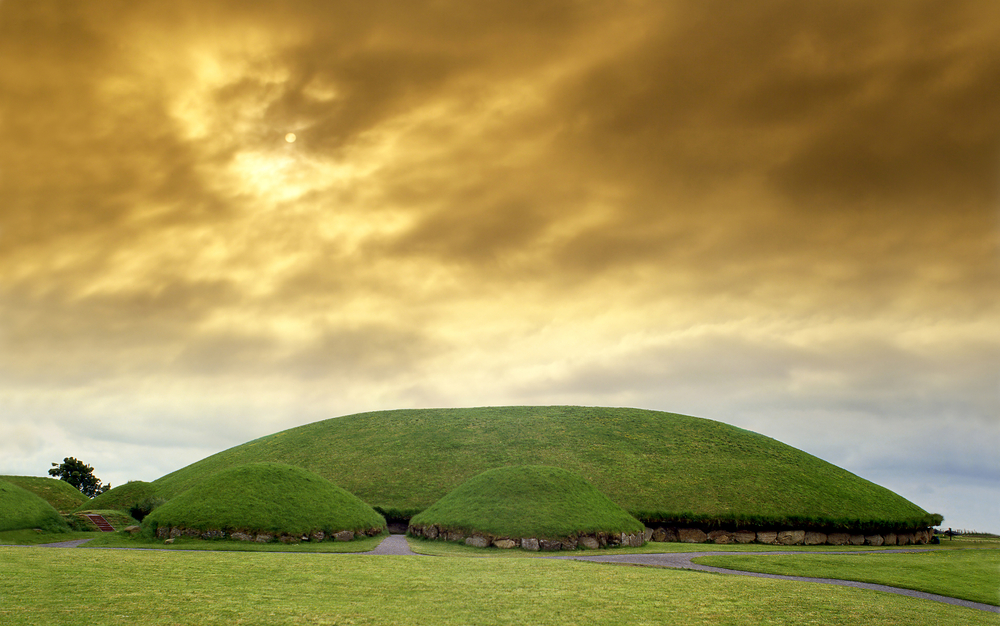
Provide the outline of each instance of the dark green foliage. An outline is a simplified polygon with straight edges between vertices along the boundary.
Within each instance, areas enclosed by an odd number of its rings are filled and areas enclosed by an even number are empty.
[[[552,407],[504,407],[384,411],[347,416],[313,423],[255,440],[212,456],[153,482],[159,495],[168,498],[213,473],[246,462],[273,461],[299,466],[320,474],[383,511],[394,514],[425,509],[470,478],[492,468],[521,465],[550,465],[577,473],[638,519],[714,520],[720,525],[770,525],[786,520],[814,520],[821,526],[849,521],[905,528],[923,519],[927,512],[900,496],[836,466],[765,436],[707,419],[640,409],[556,406]]]
[[[275,463],[258,463],[234,467],[210,476],[151,512],[144,520],[143,526],[153,531],[160,525],[202,530],[247,531],[272,533],[305,534],[319,530],[329,533],[345,530],[364,532],[372,528],[385,529],[385,520],[365,503],[322,477],[301,468]]]
[[[92,498],[111,488],[110,485],[102,485],[102,481],[93,475],[94,468],[73,457],[65,457],[62,464],[52,463],[53,468],[49,470],[49,475],[61,479],[76,488],[87,497]]]
[[[148,497],[127,507],[126,511],[131,517],[140,522],[150,513],[158,507],[166,503],[165,499],[154,497]]]
[[[584,479],[563,469],[545,466],[519,466],[489,470],[470,479],[410,521],[414,525],[436,525],[444,529],[462,531],[466,533],[478,532],[499,537],[533,537],[554,539],[598,532],[617,533],[642,533],[643,525]]]
[[[52,478],[23,476],[0,476],[0,480],[7,481],[31,492],[45,500],[61,513],[67,513],[75,510],[90,500],[76,488],[64,481]]]
[[[38,528],[50,532],[64,532],[69,530],[61,515],[47,502],[40,497],[23,488],[6,481],[0,481],[0,531],[15,530]]]

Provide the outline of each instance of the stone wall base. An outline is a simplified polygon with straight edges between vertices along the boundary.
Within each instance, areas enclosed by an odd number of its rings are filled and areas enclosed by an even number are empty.
[[[180,537],[207,539],[226,539],[262,543],[278,542],[287,543],[334,541],[349,541],[381,534],[384,529],[376,528],[371,528],[363,532],[358,532],[346,530],[328,534],[323,531],[315,531],[305,534],[274,533],[249,530],[226,531],[214,529],[204,530],[179,527],[161,526],[156,529],[156,537],[160,539],[174,539]]]
[[[695,528],[659,527],[652,529],[651,540],[657,542],[712,543],[722,544],[733,543],[753,543],[771,545],[866,545],[870,546],[928,544],[933,536],[933,530],[929,528],[900,533],[890,532],[870,534],[840,532],[827,534],[822,532],[798,530],[753,531],[747,530],[715,530],[708,532]]]
[[[713,530],[708,532],[695,528],[666,527],[646,528],[644,533],[595,533],[562,538],[557,540],[528,537],[495,536],[485,533],[464,533],[434,525],[411,525],[407,531],[411,536],[465,543],[471,546],[483,548],[491,546],[502,549],[519,548],[530,551],[549,551],[602,548],[620,546],[639,547],[647,541],[664,542],[735,544],[753,543],[779,546],[798,545],[866,545],[871,546],[929,544],[933,535],[933,530],[928,528],[902,533],[889,532],[873,534],[849,533],[828,533],[800,530],[780,530],[762,531],[740,530]]]
[[[412,525],[408,526],[408,534],[416,537],[461,542],[471,546],[484,548],[490,546],[502,549],[518,548],[529,551],[552,551],[586,549],[596,549],[605,547],[624,546],[640,547],[645,543],[652,531],[648,529],[643,533],[623,533],[601,532],[590,534],[575,535],[556,539],[545,539],[534,537],[521,537],[497,536],[486,533],[465,533],[440,527],[436,525]]]

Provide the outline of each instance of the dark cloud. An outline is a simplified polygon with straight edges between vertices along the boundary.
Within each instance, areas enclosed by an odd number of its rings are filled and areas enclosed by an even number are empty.
[[[78,419],[65,441],[94,428],[102,441],[179,443],[209,427],[216,442],[234,444],[305,419],[417,403],[442,405],[533,402],[628,404],[726,418],[800,445],[822,440],[825,456],[890,476],[894,461],[879,465],[879,451],[827,435],[826,423],[879,424],[881,436],[945,419],[971,432],[995,417],[997,195],[1000,191],[1000,16],[988,0],[633,2],[317,2],[250,3],[236,0],[66,3],[7,0],[0,4],[0,410],[35,454],[44,454],[27,428],[42,414]],[[974,476],[984,464],[956,465],[962,446],[950,441],[936,471]],[[934,433],[903,439],[900,448],[926,451]]]

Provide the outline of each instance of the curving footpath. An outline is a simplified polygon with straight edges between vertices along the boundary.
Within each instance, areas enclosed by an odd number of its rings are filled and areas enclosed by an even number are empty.
[[[720,552],[688,552],[683,553],[625,554],[584,556],[578,555],[544,557],[552,559],[570,560],[616,564],[692,570],[715,573],[834,585],[891,593],[994,613],[1000,613],[1000,607],[946,596],[884,585],[847,580],[779,575],[726,569],[693,563],[692,559],[705,556],[718,556]],[[383,556],[425,556],[411,551],[405,535],[388,535],[374,550],[357,553],[336,553],[345,554]],[[74,548],[86,543],[89,539],[39,545],[39,547]],[[776,552],[747,553],[761,556],[795,554],[802,552]],[[919,549],[906,552],[923,552],[928,550]],[[856,554],[869,552],[851,552],[846,554]],[[840,552],[830,554],[845,554]]]
[[[635,554],[582,556],[555,556],[550,558],[632,565],[693,570],[715,573],[834,585],[891,593],[995,613],[1000,613],[1000,607],[966,600],[908,589],[878,584],[836,579],[791,576],[732,570],[693,563],[692,559],[705,556],[719,556],[721,552],[693,552],[687,553]],[[758,552],[749,554],[764,556],[774,555],[803,554],[800,552]],[[827,554],[856,554],[865,552],[833,553]],[[928,550],[906,550],[910,552],[923,552]]]

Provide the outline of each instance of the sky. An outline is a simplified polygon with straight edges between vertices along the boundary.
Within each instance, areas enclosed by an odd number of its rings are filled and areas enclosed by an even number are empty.
[[[748,3],[714,0],[365,0],[250,2],[243,0],[0,0],[0,474],[41,475],[68,455],[85,460],[105,483],[152,480],[235,444],[320,419],[380,409],[555,404],[639,407],[707,417],[771,436],[896,491],[956,528],[1000,532],[1000,17],[994,0],[764,0]]]

